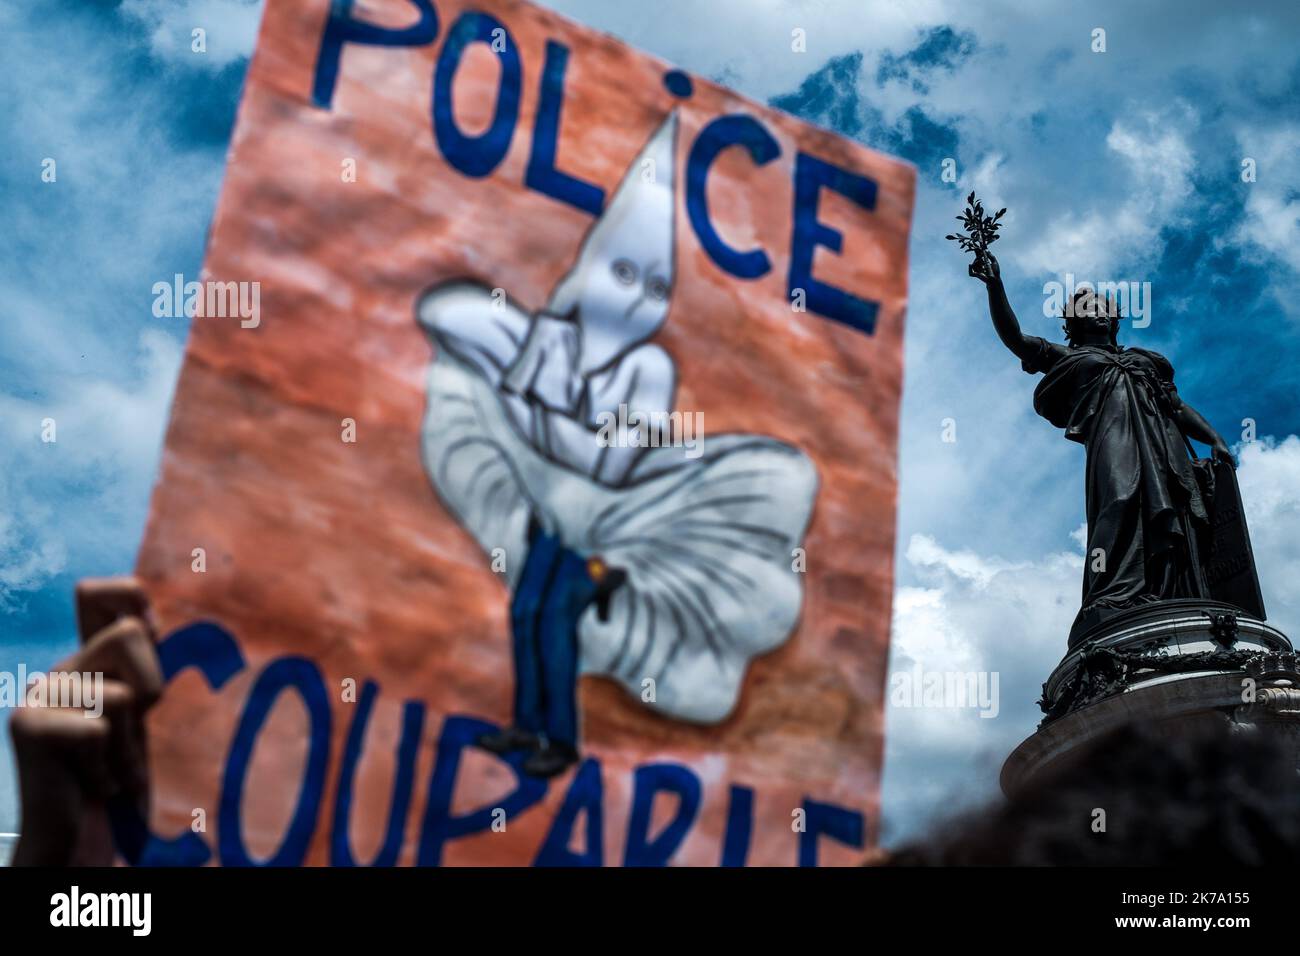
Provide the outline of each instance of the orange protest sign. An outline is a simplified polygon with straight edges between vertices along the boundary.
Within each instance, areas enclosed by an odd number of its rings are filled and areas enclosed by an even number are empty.
[[[167,635],[160,646],[169,685],[149,724],[157,791],[149,827],[118,838],[136,862],[323,864],[775,864],[855,862],[875,837],[891,591],[906,254],[915,176],[908,166],[759,105],[524,2],[286,0],[268,5],[247,80],[201,280],[158,291],[195,316],[138,567]]]

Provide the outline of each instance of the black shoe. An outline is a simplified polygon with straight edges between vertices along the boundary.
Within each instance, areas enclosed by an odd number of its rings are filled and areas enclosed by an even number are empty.
[[[483,734],[476,738],[476,744],[483,749],[499,755],[504,755],[514,751],[534,749],[539,746],[539,738],[533,733],[514,727],[508,727],[498,732]]]
[[[558,775],[577,761],[577,752],[570,746],[555,742],[543,742],[523,763],[523,772],[532,777],[549,778]]]

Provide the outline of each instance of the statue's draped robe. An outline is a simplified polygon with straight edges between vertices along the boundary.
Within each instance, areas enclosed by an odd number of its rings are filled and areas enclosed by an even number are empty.
[[[1172,416],[1181,403],[1173,382],[1173,368],[1164,357],[1150,350],[1112,346],[1066,346],[1031,337],[1035,350],[1022,364],[1028,373],[1045,373],[1035,392],[1034,410],[1087,449],[1086,502],[1088,537],[1080,619],[1096,620],[1107,613],[1159,599],[1207,597],[1197,551],[1197,534],[1208,519],[1181,432]]]

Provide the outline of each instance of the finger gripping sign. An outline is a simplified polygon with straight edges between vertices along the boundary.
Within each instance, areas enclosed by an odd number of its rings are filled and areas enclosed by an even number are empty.
[[[148,726],[157,787],[149,820],[116,816],[119,849],[128,862],[243,865],[799,865],[855,863],[875,839],[882,745],[881,713],[890,613],[902,331],[914,173],[906,165],[756,104],[531,5],[511,0],[286,0],[268,5],[242,101],[200,284],[257,283],[260,316],[194,318],[139,564],[166,635],[159,647],[169,685]]]

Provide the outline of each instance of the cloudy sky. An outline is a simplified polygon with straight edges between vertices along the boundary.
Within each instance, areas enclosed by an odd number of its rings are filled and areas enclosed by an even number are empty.
[[[892,668],[998,672],[1001,708],[992,719],[971,710],[889,709],[883,841],[894,844],[965,802],[988,797],[1001,758],[1036,725],[1039,685],[1059,658],[1080,596],[1083,452],[1031,412],[1033,381],[992,335],[981,289],[945,235],[968,190],[1009,211],[999,252],[1007,285],[1027,332],[1055,335],[1060,323],[1044,316],[1044,283],[1076,279],[1150,282],[1150,325],[1122,331],[1123,341],[1162,351],[1176,366],[1180,391],[1235,445],[1249,419],[1256,439],[1241,445],[1241,480],[1272,620],[1300,636],[1300,522],[1300,118],[1300,6],[1288,1],[1089,3],[845,0],[662,0],[652,3],[551,0],[555,9],[750,96],[912,161],[918,168],[902,434],[897,596]],[[0,58],[19,81],[0,85],[0,199],[8,217],[0,252],[0,669],[47,667],[75,644],[71,586],[76,579],[132,567],[187,325],[151,315],[151,284],[174,274],[197,275],[261,3],[244,0],[47,0],[0,6]],[[0,831],[17,825],[8,753],[0,754]],[[207,29],[207,54],[190,53],[190,29]],[[44,418],[57,420],[57,444],[38,440]],[[44,159],[57,160],[57,185],[40,182]],[[793,30],[806,32],[806,52],[792,51]],[[956,183],[943,180],[944,160],[955,160]],[[1105,52],[1092,51],[1096,29],[1105,30]]]

